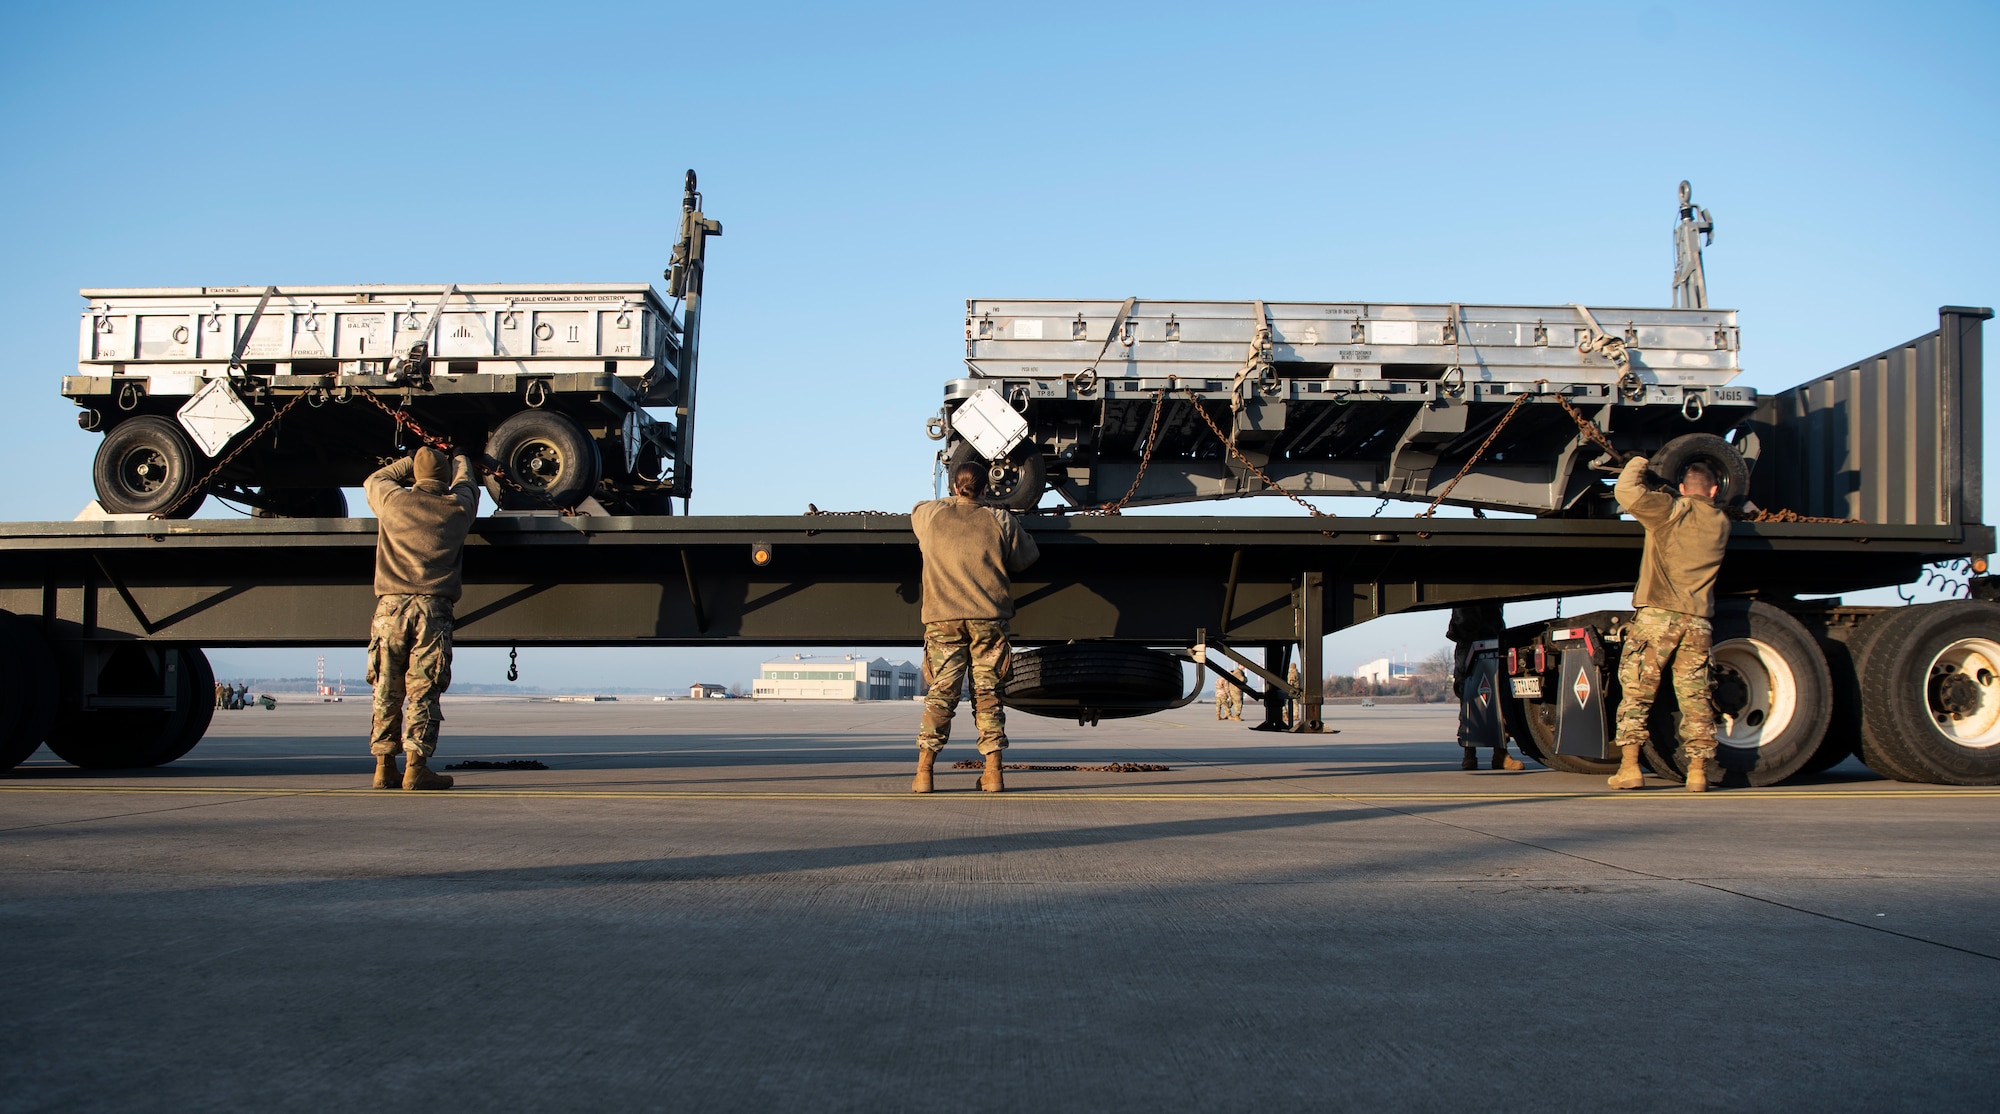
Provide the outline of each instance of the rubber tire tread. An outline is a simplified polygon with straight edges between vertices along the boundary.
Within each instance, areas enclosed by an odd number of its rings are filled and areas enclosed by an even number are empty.
[[[490,434],[485,449],[486,465],[499,469],[525,441],[537,438],[553,443],[564,463],[561,484],[547,490],[548,499],[503,487],[497,478],[488,475],[484,482],[490,497],[503,509],[533,510],[553,508],[572,509],[594,493],[602,477],[602,460],[596,444],[575,421],[560,412],[536,409],[519,412],[502,421]],[[528,491],[534,490],[510,472],[513,479]],[[578,465],[572,469],[568,464],[573,460]]]
[[[1779,740],[1786,743],[1781,751],[1775,743],[1754,749],[1729,747],[1718,742],[1716,760],[1722,771],[1720,784],[1731,787],[1775,785],[1796,774],[1823,741],[1832,712],[1832,683],[1828,667],[1817,642],[1800,622],[1781,609],[1761,601],[1730,600],[1718,605],[1713,621],[1713,645],[1740,638],[1757,638],[1776,648],[1791,666],[1798,685],[1798,703],[1793,724]],[[1678,704],[1668,679],[1663,677],[1643,754],[1656,773],[1672,782],[1685,783],[1685,768],[1678,759]]]
[[[1183,696],[1183,678],[1180,660],[1159,651],[1137,647],[1056,645],[1015,653],[1002,701],[1010,697],[1058,698],[1075,696],[1127,700],[1156,700],[1171,702]]]
[[[8,612],[0,612],[0,772],[11,769],[33,755],[45,742],[55,719],[59,675],[52,652],[34,623]]]
[[[1929,658],[1956,638],[1978,636],[2000,639],[2000,604],[1973,600],[1954,600],[1902,608],[1870,643],[1857,666],[1861,689],[1863,759],[1872,769],[1898,780],[1920,783],[1974,786],[2000,784],[2000,747],[1979,750],[1957,747],[1929,726],[1928,696],[1920,703],[1908,701],[1912,669],[1928,667]],[[1917,688],[1927,691],[1927,676]]]
[[[1671,439],[1648,460],[1648,470],[1670,487],[1676,486],[1679,471],[1694,460],[1706,460],[1716,465],[1722,472],[1719,505],[1731,506],[1740,505],[1749,493],[1750,468],[1739,452],[1726,440],[1718,435],[1706,433],[1690,433]]]
[[[183,707],[171,712],[144,710],[81,710],[81,700],[65,693],[65,708],[59,713],[46,741],[50,750],[66,762],[83,769],[132,769],[158,766],[183,755],[200,739],[187,740],[188,729],[203,716],[202,701],[208,704],[205,715],[213,717],[212,674],[203,655],[197,668],[178,670],[177,694]],[[209,691],[198,693],[193,689],[199,673],[209,677]],[[178,646],[151,647],[134,643],[127,649],[137,653],[149,648],[170,649]]]
[[[1832,712],[1826,736],[1814,754],[1800,769],[1797,776],[1815,775],[1831,769],[1849,758],[1861,756],[1861,697],[1856,663],[1863,649],[1884,626],[1883,621],[1896,612],[1885,611],[1862,621],[1844,641],[1830,637],[1820,637],[1820,647],[1827,661],[1832,684]]]
[[[196,481],[197,452],[184,431],[172,420],[154,415],[141,415],[120,423],[107,432],[99,446],[93,464],[93,481],[100,505],[109,513],[154,514],[171,505]],[[117,457],[130,448],[143,443],[150,443],[159,448],[167,459],[173,481],[147,499],[131,499],[122,494],[116,481]],[[168,517],[179,520],[192,517],[205,500],[205,495],[197,495],[187,500]]]

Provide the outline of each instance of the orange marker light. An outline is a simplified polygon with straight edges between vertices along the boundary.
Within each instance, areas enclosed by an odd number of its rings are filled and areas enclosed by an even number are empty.
[[[770,565],[773,559],[773,551],[771,545],[766,542],[755,542],[751,548],[751,558],[753,565],[761,568]]]

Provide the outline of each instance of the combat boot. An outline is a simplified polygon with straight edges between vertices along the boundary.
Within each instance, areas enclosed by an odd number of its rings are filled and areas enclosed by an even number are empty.
[[[1491,762],[1491,769],[1495,770],[1518,771],[1524,769],[1524,765],[1510,754],[1504,744],[1495,748]]]
[[[1467,746],[1462,749],[1461,769],[1465,771],[1476,771],[1479,767],[1478,757],[1475,748]]]
[[[914,793],[933,793],[933,769],[937,752],[926,748],[921,748],[916,772],[912,787]]]
[[[412,753],[409,758],[402,782],[402,789],[407,790],[439,790],[450,789],[455,782],[451,776],[435,773],[428,768],[427,760]]]
[[[997,793],[1004,791],[1002,764],[1002,752],[997,751],[984,755],[985,761],[984,770],[978,782],[980,789],[985,792]]]
[[[1643,773],[1641,769],[1639,756],[1640,748],[1639,744],[1625,744],[1620,747],[1622,753],[1620,767],[1616,773],[1607,778],[1607,783],[1611,789],[1623,790],[1638,789],[1643,786]]]
[[[1708,759],[1703,756],[1690,759],[1686,775],[1686,789],[1690,792],[1705,792],[1709,788],[1708,773]]]
[[[378,789],[394,789],[399,787],[403,775],[397,766],[396,755],[394,753],[376,756],[376,769],[371,788]]]

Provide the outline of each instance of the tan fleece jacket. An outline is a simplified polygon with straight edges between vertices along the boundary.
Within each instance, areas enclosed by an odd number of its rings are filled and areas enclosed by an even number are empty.
[[[453,484],[448,492],[436,493],[411,486],[415,468],[409,456],[376,470],[364,483],[368,503],[379,521],[374,585],[377,596],[396,594],[429,595],[456,601],[462,596],[462,552],[465,539],[478,508],[478,491],[467,456],[455,455]]]
[[[921,618],[925,623],[958,619],[1008,619],[1014,612],[1009,574],[1026,568],[1040,556],[1033,538],[1020,528],[1013,514],[1001,509],[984,506],[972,498],[956,497],[917,504],[911,515],[923,560]]]
[[[1714,586],[1730,533],[1730,519],[1710,498],[1676,495],[1646,488],[1643,478],[1648,461],[1642,456],[1627,461],[1616,484],[1615,497],[1622,508],[1646,528],[1641,567],[1633,596],[1635,607],[1656,607],[1705,618],[1714,615]]]

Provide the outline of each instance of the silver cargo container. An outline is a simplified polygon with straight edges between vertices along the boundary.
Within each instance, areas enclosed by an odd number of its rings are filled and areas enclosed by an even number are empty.
[[[669,513],[671,496],[688,497],[704,245],[721,227],[704,216],[690,171],[667,301],[647,283],[579,284],[236,286],[84,289],[77,372],[63,379],[63,393],[80,405],[79,425],[104,434],[93,474],[100,504],[110,513],[186,516],[212,494],[268,515],[330,517],[346,514],[341,488],[357,486],[382,460],[405,451],[419,431],[480,453],[488,489],[503,508],[572,509],[590,498],[614,513]]]

